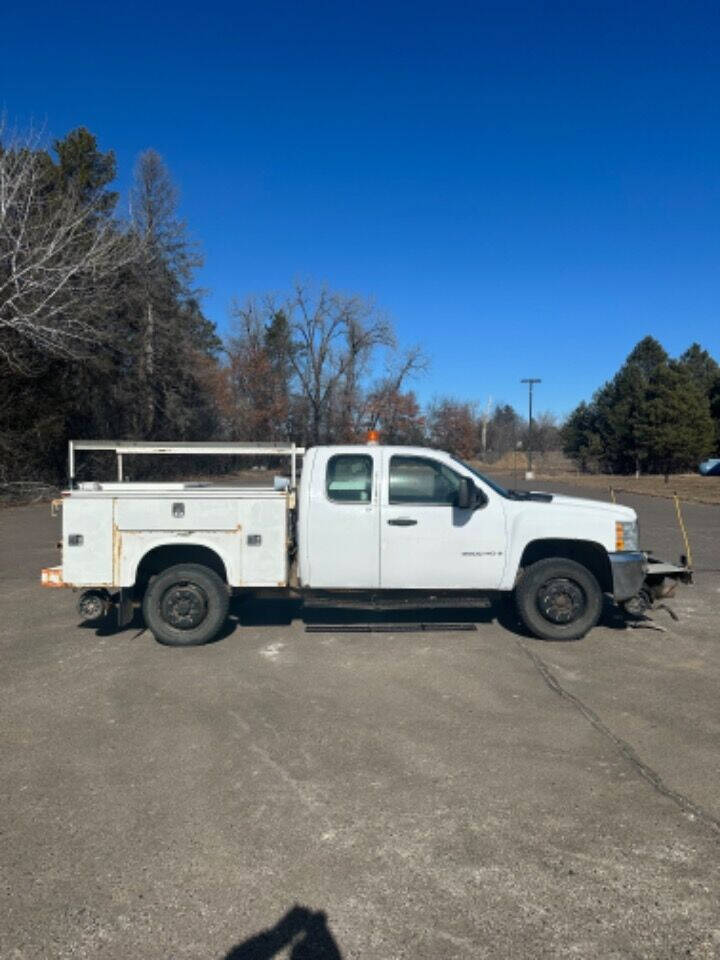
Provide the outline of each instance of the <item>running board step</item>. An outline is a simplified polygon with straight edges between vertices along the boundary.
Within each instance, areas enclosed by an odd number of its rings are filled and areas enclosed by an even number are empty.
[[[476,625],[472,623],[376,623],[354,624],[307,624],[304,632],[313,633],[408,633],[421,632],[476,631]]]
[[[492,600],[487,594],[475,595],[412,597],[391,597],[379,595],[326,594],[314,593],[304,598],[302,606],[306,609],[323,609],[363,610],[376,612],[451,609],[449,610],[472,609],[488,609],[492,607]]]

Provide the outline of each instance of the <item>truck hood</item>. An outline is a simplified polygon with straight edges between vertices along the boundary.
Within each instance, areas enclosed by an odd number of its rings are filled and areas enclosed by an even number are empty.
[[[636,511],[629,507],[617,504],[585,498],[579,498],[558,494],[539,494],[537,501],[533,498],[526,502],[544,502],[565,507],[575,508],[611,514],[617,519],[624,519],[628,521],[636,520]],[[548,496],[552,497],[549,501],[545,498]]]

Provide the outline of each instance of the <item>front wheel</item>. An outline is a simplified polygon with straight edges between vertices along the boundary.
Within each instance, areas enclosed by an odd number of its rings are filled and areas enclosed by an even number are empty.
[[[168,568],[150,582],[143,599],[143,613],[146,624],[160,643],[177,646],[187,646],[204,644],[215,638],[226,621],[229,603],[229,593],[226,585],[214,571],[200,564],[181,564]]]
[[[573,640],[584,636],[598,621],[602,611],[603,595],[597,579],[586,567],[574,561],[561,558],[549,558],[534,563],[526,569],[515,590],[516,604],[520,618],[529,631],[538,638],[549,640]]]

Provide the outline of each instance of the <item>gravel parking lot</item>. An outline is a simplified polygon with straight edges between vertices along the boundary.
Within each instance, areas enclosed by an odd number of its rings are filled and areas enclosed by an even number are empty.
[[[610,616],[584,640],[567,644],[542,643],[521,634],[503,610],[473,611],[477,632],[307,633],[301,610],[290,604],[235,606],[226,636],[209,646],[187,650],[162,647],[137,623],[119,633],[79,626],[71,592],[39,589],[39,568],[54,562],[58,528],[46,505],[0,510],[1,663],[0,842],[0,957],[5,958],[199,958],[203,960],[457,958],[711,958],[720,956],[720,722],[717,706],[720,654],[716,615],[720,593],[720,507],[695,504],[685,507],[698,579],[672,602],[679,621],[659,610],[653,620],[666,630],[632,629]],[[673,561],[683,548],[670,501],[623,496],[640,514],[644,545]]]

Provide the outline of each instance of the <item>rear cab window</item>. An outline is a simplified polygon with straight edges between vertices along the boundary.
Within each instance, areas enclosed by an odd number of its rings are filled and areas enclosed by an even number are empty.
[[[335,454],[328,461],[326,471],[326,495],[330,501],[340,503],[369,504],[372,499],[373,467],[373,458],[367,454]]]

